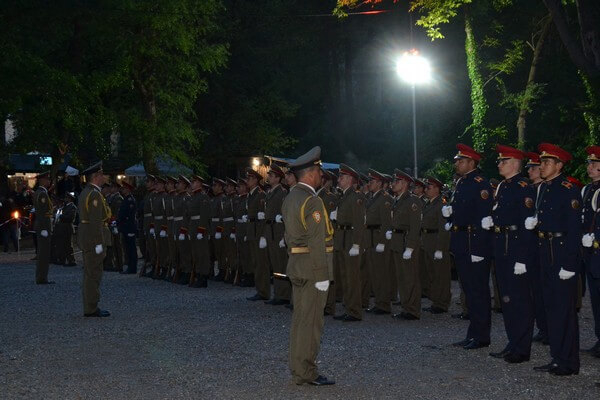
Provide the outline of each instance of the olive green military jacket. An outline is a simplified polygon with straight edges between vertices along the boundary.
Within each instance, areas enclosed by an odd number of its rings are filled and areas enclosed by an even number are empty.
[[[152,211],[154,222],[155,234],[158,239],[161,230],[167,230],[168,228],[166,217],[166,202],[167,192],[157,192],[152,198]]]
[[[223,194],[210,198],[211,231],[212,237],[216,233],[217,229],[222,232],[223,225],[222,224],[222,200]]]
[[[351,248],[354,243],[362,246],[365,228],[365,203],[364,196],[359,192],[349,187],[342,195],[337,206],[337,222],[334,237],[334,250],[347,251]]]
[[[244,237],[247,236],[247,221],[245,222],[243,218],[247,213],[246,204],[247,198],[247,194],[237,196],[233,201],[233,206],[234,216],[235,222],[236,238],[238,242],[243,241]]]
[[[422,201],[417,197],[407,192],[405,192],[396,198],[392,211],[392,229],[391,250],[399,252],[403,252],[407,248],[417,249],[420,244],[421,215],[422,209]]]
[[[329,214],[336,209],[339,198],[335,194],[328,190],[324,188],[321,188],[317,193],[320,198],[321,198]]]
[[[283,238],[285,229],[283,223],[276,223],[276,215],[281,215],[282,205],[284,200],[287,195],[287,190],[280,185],[277,186],[268,191],[265,196],[265,232],[266,236],[272,240],[279,242]]]
[[[34,229],[37,233],[43,230],[47,230],[50,236],[52,225],[51,219],[53,206],[47,190],[40,185],[34,194],[35,217],[34,224]]]
[[[74,221],[77,214],[77,206],[72,202],[68,202],[70,203],[65,204],[62,208],[60,219],[59,221],[60,223],[73,224]]]
[[[264,235],[265,220],[259,220],[257,217],[258,213],[265,211],[265,193],[256,186],[248,195],[246,204],[248,220],[247,229],[247,236],[248,240],[256,240]]]
[[[178,235],[178,231],[175,230],[173,221],[175,210],[174,212],[175,204],[175,200],[178,195],[176,191],[174,190],[167,193],[165,197],[165,212],[166,224],[168,228],[168,232],[171,237]]]
[[[188,233],[189,217],[187,203],[191,197],[185,191],[173,196],[171,201],[173,209],[173,234],[176,240],[182,232],[186,236]]]
[[[366,236],[364,243],[366,248],[373,248],[377,246],[377,244],[385,244],[385,234],[391,227],[391,208],[393,200],[387,193],[381,190],[373,195],[366,204],[366,218],[365,222],[366,228],[365,236]]]
[[[446,220],[441,213],[441,209],[444,204],[441,196],[437,196],[436,198],[425,203],[422,214],[422,230],[421,237],[423,250],[424,249],[429,252],[434,252],[438,250],[445,252],[449,251],[450,232],[445,230],[445,226]]]
[[[328,259],[326,252],[326,241],[334,233],[323,202],[309,186],[300,183],[291,188],[282,205],[282,215],[285,222],[285,239],[290,257],[301,257],[302,262],[295,262],[291,258],[287,268],[287,273],[290,277],[310,280],[318,282],[330,279]],[[297,254],[294,249],[306,248],[307,253]]]
[[[111,194],[110,200],[109,198],[108,202],[112,215],[116,217],[123,201],[123,198],[120,193],[116,193],[112,195]]]
[[[210,236],[211,230],[210,231],[211,223],[211,201],[208,195],[199,190],[192,193],[188,200],[185,203],[189,217],[188,232],[192,241],[196,239],[198,233],[203,233],[203,240],[207,240]]]
[[[78,208],[80,216],[80,221],[78,227],[78,244],[83,251],[94,251],[97,245],[108,246],[111,242],[111,235],[106,223],[111,217],[111,211],[104,197],[101,193],[99,188],[92,184],[88,184],[83,190],[79,197]]]
[[[234,196],[223,195],[221,198],[221,225],[223,228],[223,237],[228,239],[235,225],[233,205],[234,200]]]
[[[152,204],[155,193],[153,192],[148,192],[145,196],[143,202],[143,230],[147,233],[150,228],[150,225],[154,223],[153,220],[153,209]]]

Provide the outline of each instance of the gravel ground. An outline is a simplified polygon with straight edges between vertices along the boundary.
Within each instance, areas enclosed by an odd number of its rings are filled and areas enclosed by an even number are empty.
[[[196,289],[114,273],[104,273],[101,306],[113,312],[110,318],[83,318],[81,302],[82,268],[51,266],[50,277],[57,285],[37,286],[33,284],[34,266],[30,249],[20,255],[0,254],[0,399],[51,399],[286,399],[290,398],[381,399],[385,398],[430,399],[599,399],[600,390],[594,383],[600,380],[600,360],[582,353],[582,367],[579,376],[560,378],[534,372],[532,367],[549,361],[548,347],[534,344],[531,362],[512,366],[490,357],[487,352],[501,350],[506,342],[501,315],[493,314],[492,347],[469,352],[449,346],[451,342],[464,338],[467,322],[449,318],[449,314],[433,316],[425,312],[421,321],[397,321],[387,316],[367,315],[362,323],[342,323],[327,317],[319,361],[321,372],[337,381],[334,387],[293,386],[287,367],[287,347],[291,313],[288,309],[245,301],[245,297],[254,294],[252,289],[211,282],[208,289]],[[586,299],[580,317],[582,348],[594,344],[590,300]],[[454,301],[459,296],[454,286]]]

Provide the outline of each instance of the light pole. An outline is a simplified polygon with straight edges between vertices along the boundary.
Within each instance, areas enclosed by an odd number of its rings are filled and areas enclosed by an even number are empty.
[[[414,176],[418,178],[417,142],[416,109],[416,93],[415,85],[429,82],[431,76],[431,72],[429,63],[425,58],[421,57],[416,49],[413,49],[404,53],[398,60],[396,68],[398,75],[405,81],[411,85],[413,121],[413,142],[414,164]]]

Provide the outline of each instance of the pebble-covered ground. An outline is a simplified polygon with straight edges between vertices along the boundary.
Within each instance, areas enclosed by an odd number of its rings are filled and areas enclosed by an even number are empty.
[[[287,366],[287,349],[291,312],[286,308],[245,300],[254,290],[210,281],[208,289],[197,289],[110,272],[104,274],[101,307],[112,311],[110,318],[83,318],[81,302],[82,267],[51,266],[50,277],[56,285],[33,285],[34,267],[31,250],[19,254],[0,254],[0,399],[265,399],[318,398],[354,399],[600,399],[600,360],[582,353],[582,367],[579,376],[560,378],[532,371],[532,366],[549,362],[549,348],[535,343],[531,362],[514,365],[489,357],[488,352],[504,348],[505,337],[501,314],[493,314],[493,343],[489,349],[468,351],[451,347],[450,343],[464,338],[467,322],[450,318],[449,314],[435,315],[425,313],[420,321],[398,321],[386,316],[367,315],[361,323],[343,323],[327,317],[319,361],[321,372],[337,381],[334,387],[297,386],[292,384]],[[589,299],[585,299],[580,321],[582,347],[587,348],[594,343]],[[453,312],[457,312],[457,290],[454,286]]]

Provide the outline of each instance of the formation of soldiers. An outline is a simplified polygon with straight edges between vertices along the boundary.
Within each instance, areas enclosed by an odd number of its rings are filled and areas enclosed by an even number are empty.
[[[582,277],[588,284],[598,341],[588,352],[600,358],[600,246],[596,238],[600,225],[596,220],[600,188],[600,146],[588,147],[588,174],[592,181],[580,191],[562,172],[571,155],[553,144],[540,144],[538,153],[528,153],[506,146],[497,146],[499,173],[504,179],[493,186],[477,167],[483,156],[468,146],[459,143],[455,161],[456,177],[451,194],[444,195],[445,185],[433,176],[420,180],[397,169],[390,176],[370,168],[367,176],[342,163],[337,175],[322,169],[320,184],[315,193],[323,202],[326,212],[311,215],[332,224],[332,233],[325,250],[331,255],[330,278],[323,313],[343,322],[361,322],[364,312],[411,321],[420,319],[423,310],[435,314],[447,313],[450,305],[451,269],[454,264],[461,284],[463,312],[455,316],[470,321],[465,339],[453,344],[469,350],[490,346],[491,308],[489,280],[492,275],[508,338],[505,349],[489,354],[510,363],[529,362],[532,340],[550,345],[551,361],[535,369],[561,376],[579,373],[579,333],[577,313]],[[290,256],[303,249],[289,245],[283,208],[291,189],[297,185],[297,173],[286,164],[272,164],[265,179],[251,167],[241,179],[146,176],[140,242],[144,263],[138,275],[204,289],[211,279],[257,289],[248,300],[294,308],[289,270]],[[105,254],[103,266],[123,267],[116,260],[129,260],[127,273],[137,272],[135,199],[131,195],[132,186],[126,183],[122,188],[106,188],[102,201],[107,204],[101,216],[109,237],[96,240],[109,248],[93,249],[90,243],[84,253]],[[40,188],[36,194],[36,210],[46,217],[45,179],[40,175]],[[47,224],[44,218],[37,219],[38,252],[45,253]],[[80,229],[85,222],[82,206],[89,208],[89,200],[79,199]],[[37,283],[47,282],[47,267],[39,265]],[[431,306],[423,309],[421,303],[424,297],[431,299]],[[522,166],[527,169],[528,179],[523,175]]]

